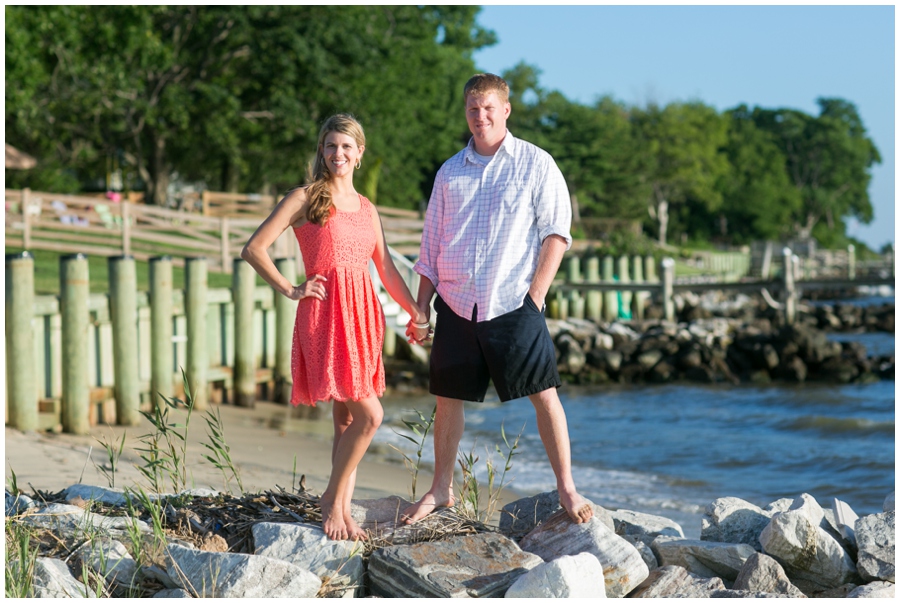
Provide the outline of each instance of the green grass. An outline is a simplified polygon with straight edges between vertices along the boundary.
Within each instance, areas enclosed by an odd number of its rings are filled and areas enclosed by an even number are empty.
[[[32,250],[35,266],[35,295],[58,295],[60,291],[59,272],[59,263],[60,257],[71,254],[60,252],[41,250]],[[108,270],[107,257],[93,255],[88,257],[89,287],[91,292],[104,293],[108,292]],[[136,260],[137,286],[139,291],[149,291],[149,262]],[[230,288],[232,284],[232,275],[224,273],[208,271],[208,288]],[[183,288],[184,278],[184,269],[173,265],[173,288]],[[21,248],[6,247],[6,254],[13,254],[23,252]],[[257,285],[265,285],[264,281],[258,277]]]

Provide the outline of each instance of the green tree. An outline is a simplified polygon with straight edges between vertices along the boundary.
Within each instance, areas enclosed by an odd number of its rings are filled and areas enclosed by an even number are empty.
[[[821,98],[817,100],[821,112],[817,118],[793,109],[754,109],[752,117],[758,127],[770,133],[786,158],[787,174],[802,198],[802,207],[793,214],[793,228],[801,238],[813,235],[826,245],[830,239],[842,238],[845,232],[845,219],[852,216],[864,223],[869,223],[874,215],[868,194],[872,165],[881,162],[880,154],[866,132],[855,106],[848,101],[834,98]]]
[[[698,102],[685,103],[672,103],[662,108],[651,104],[645,109],[637,108],[633,109],[633,117],[649,160],[647,176],[650,192],[648,196],[648,213],[658,226],[658,240],[661,245],[666,245],[670,214],[677,216],[689,199],[713,213],[722,203],[722,193],[717,185],[728,169],[727,160],[721,150],[727,141],[727,120],[710,107]]]

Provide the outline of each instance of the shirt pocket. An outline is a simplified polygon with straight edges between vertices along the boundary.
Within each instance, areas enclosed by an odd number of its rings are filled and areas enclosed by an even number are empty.
[[[531,189],[526,183],[508,182],[498,186],[501,208],[503,212],[510,213],[516,213],[520,211],[524,208],[530,208],[531,204]]]

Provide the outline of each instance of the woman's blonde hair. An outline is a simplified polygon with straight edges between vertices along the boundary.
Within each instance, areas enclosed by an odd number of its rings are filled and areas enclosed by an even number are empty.
[[[307,195],[308,199],[307,214],[307,221],[323,227],[331,215],[334,206],[329,185],[332,175],[325,164],[324,155],[324,142],[327,135],[332,132],[337,132],[352,137],[359,147],[365,146],[365,135],[361,125],[351,114],[341,113],[332,116],[326,120],[319,132],[316,154],[314,161],[307,168]]]

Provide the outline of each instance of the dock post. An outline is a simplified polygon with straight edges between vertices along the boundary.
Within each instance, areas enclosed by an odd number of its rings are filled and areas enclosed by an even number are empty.
[[[675,308],[673,296],[674,292],[674,282],[675,262],[673,258],[667,257],[661,261],[662,285],[662,301],[664,309],[664,316],[666,321],[674,322],[675,318]]]
[[[7,395],[10,425],[22,431],[35,431],[38,427],[38,397],[34,363],[35,353],[35,343],[32,331],[32,323],[34,316],[34,262],[32,254],[28,251],[6,255],[5,295]]]
[[[602,309],[602,292],[594,290],[588,290],[585,297],[586,313],[587,318],[596,323],[600,323],[602,317],[601,313]],[[600,259],[594,255],[586,259],[586,282],[592,284],[600,284]]]
[[[243,259],[237,258],[233,260],[232,283],[232,291],[234,306],[234,332],[235,352],[233,373],[234,397],[236,405],[251,408],[255,407],[256,387],[253,336],[254,297],[256,277],[256,272],[250,264]]]
[[[644,319],[645,305],[645,301],[648,295],[646,292],[641,291],[633,293],[633,311],[635,319],[641,321]],[[632,257],[632,267],[633,283],[644,283],[643,262],[640,256],[636,255]]]
[[[567,265],[567,282],[576,284],[583,282],[581,271],[581,260],[576,254],[569,257]]]
[[[208,288],[206,257],[194,257],[185,259],[185,309],[187,328],[186,373],[194,410],[203,411],[208,408],[208,370],[209,364],[207,338]]]
[[[90,428],[89,419],[90,394],[88,372],[89,344],[88,340],[89,322],[89,268],[87,256],[78,253],[60,257],[60,309],[62,328],[62,408],[61,417],[64,432],[82,435],[88,434]]]
[[[115,377],[116,421],[118,425],[134,426],[140,424],[140,392],[138,368],[137,337],[137,282],[135,260],[129,255],[108,258],[110,318],[112,325],[114,373]]]
[[[785,322],[788,324],[793,324],[795,319],[796,307],[794,272],[794,268],[791,249],[786,246],[783,250],[783,277],[785,313]]]
[[[151,320],[151,386],[150,397],[155,405],[164,405],[163,399],[159,396],[172,397],[173,393],[174,356],[173,341],[173,274],[171,257],[167,256],[152,257],[149,262],[149,271],[150,289],[149,293]]]
[[[603,312],[604,320],[610,322],[615,320],[618,315],[618,303],[616,291],[607,291],[604,293],[603,308]],[[614,281],[614,259],[610,256],[604,256],[602,263],[602,279],[605,284],[612,284]]]
[[[856,262],[855,247],[853,244],[849,244],[847,250],[848,248],[848,280],[855,280],[856,276]]]
[[[293,380],[291,364],[294,326],[298,302],[275,292],[276,325],[275,330],[276,343],[275,362],[275,401],[281,403],[289,405]],[[275,260],[276,266],[281,274],[287,278],[291,283],[296,283],[296,264],[294,258],[281,258]]]
[[[627,255],[623,255],[618,258],[618,278],[621,283],[631,283],[631,278],[629,267],[629,259]],[[621,291],[621,307],[618,313],[624,317],[631,317],[631,308],[633,293],[629,291]]]

